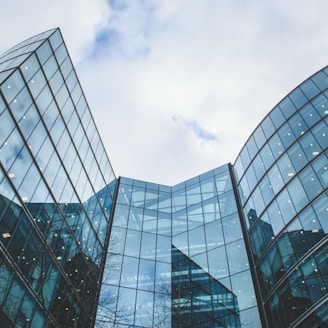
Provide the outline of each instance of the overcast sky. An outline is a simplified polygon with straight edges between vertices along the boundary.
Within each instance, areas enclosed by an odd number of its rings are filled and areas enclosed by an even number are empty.
[[[243,145],[252,132],[269,111],[286,95],[306,78],[328,64],[328,0],[196,0],[45,0],[0,0],[1,27],[0,52],[35,34],[56,27],[60,27],[106,149],[117,176],[123,176],[172,185],[228,162],[234,162]]]

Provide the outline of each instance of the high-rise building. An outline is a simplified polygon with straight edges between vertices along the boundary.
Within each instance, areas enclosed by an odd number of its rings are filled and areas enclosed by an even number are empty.
[[[328,69],[321,70],[296,88],[267,115],[247,141],[234,164],[226,164],[174,186],[167,186],[121,177],[115,177],[61,35],[59,29],[54,29],[26,40],[0,56],[0,315],[1,327],[210,327],[328,327],[328,151]]]
[[[38,35],[19,44],[5,53],[0,58],[0,256],[0,327],[91,327],[94,323],[109,234],[108,230],[115,182],[115,178],[59,30],[55,29]]]

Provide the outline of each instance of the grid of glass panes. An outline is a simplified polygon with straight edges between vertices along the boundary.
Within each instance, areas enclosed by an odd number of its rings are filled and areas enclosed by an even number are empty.
[[[218,299],[224,300],[229,291],[236,296],[237,313],[225,318],[224,324],[234,326],[236,315],[242,327],[247,325],[257,327],[260,323],[248,262],[228,166],[227,165],[170,188],[163,186],[124,178],[120,178],[109,248],[98,313],[99,322],[104,321],[110,323],[116,322],[127,326],[132,324],[146,327],[172,320],[172,325],[182,319],[172,315],[178,310],[171,308],[171,284],[172,248],[183,255],[177,258],[188,258],[192,270],[187,275],[190,281],[194,279],[197,266],[202,271],[204,277],[209,277],[211,286],[220,286],[221,294],[201,295],[204,300],[210,297],[213,307],[211,311],[199,311],[196,301],[190,309],[190,314],[201,312],[203,317],[212,316],[213,321],[207,323],[215,325],[217,312],[214,305]],[[229,313],[230,299],[225,303],[221,300],[221,304]],[[202,319],[194,316],[193,326]],[[207,289],[204,284],[198,291]],[[177,299],[174,304],[181,304]]]
[[[303,83],[274,108],[258,127],[248,141],[237,159],[235,166],[239,182],[239,189],[243,204],[244,213],[249,231],[252,250],[256,264],[261,291],[270,325],[274,326],[289,325],[305,312],[309,305],[321,304],[323,295],[316,288],[324,290],[328,287],[325,279],[327,275],[326,256],[319,264],[314,261],[320,245],[325,243],[328,230],[326,216],[327,210],[328,164],[328,116],[327,69],[323,69]],[[290,306],[294,311],[278,319],[282,304],[286,302],[288,297]],[[313,271],[299,271],[299,265],[310,258]],[[302,289],[295,288],[297,282]],[[295,280],[289,280],[290,275]],[[302,297],[303,303],[298,303]],[[278,281],[280,286],[276,288]]]
[[[225,165],[201,175],[173,187],[172,192],[172,245],[189,257],[191,261],[210,274],[210,276],[235,295],[239,313],[241,327],[258,327],[260,322],[252,280],[238,213],[228,165]],[[230,324],[229,320],[224,323],[228,326],[236,326],[232,315]],[[215,295],[211,295],[214,303]],[[217,315],[214,311],[213,318]]]
[[[2,227],[1,250],[8,257],[3,262],[4,272],[11,272],[12,279],[2,283],[3,296],[1,300],[2,316],[15,325],[20,325],[23,319],[26,326],[41,327],[55,320],[61,324],[75,324],[87,327],[93,320],[92,316],[103,253],[112,199],[112,191],[106,186],[115,178],[91,116],[58,28],[29,40],[6,53],[0,60],[3,69],[10,69],[1,75],[0,120],[0,158],[1,164],[0,191],[2,203],[0,222]],[[49,313],[43,317],[46,308]]]
[[[157,327],[161,326],[169,327],[171,323],[171,218],[171,188],[130,179],[120,178],[119,186],[109,245],[100,301],[98,308],[98,322],[105,327],[115,324],[122,326]]]

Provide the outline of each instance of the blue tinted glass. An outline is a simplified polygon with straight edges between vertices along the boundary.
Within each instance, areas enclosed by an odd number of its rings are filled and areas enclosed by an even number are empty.
[[[231,277],[232,290],[236,293],[238,293],[238,305],[241,310],[249,308],[256,305],[256,301],[254,289],[252,284],[247,283],[251,277],[250,274],[249,270],[242,272],[232,276]]]
[[[252,163],[254,171],[258,180],[262,177],[265,171],[264,164],[260,155],[259,153],[255,159],[254,159]]]
[[[308,197],[307,197],[303,187],[299,179],[297,178],[296,178],[287,186],[290,196],[297,211],[301,210],[308,201]]]
[[[274,196],[274,193],[271,185],[269,180],[267,176],[264,176],[259,185],[260,190],[265,204],[267,205],[271,200]]]
[[[286,224],[287,223],[288,223],[291,218],[296,214],[295,208],[294,207],[290,196],[287,190],[283,190],[279,195],[277,198],[277,203],[278,203],[281,214]]]
[[[326,90],[324,89],[328,88],[328,78],[324,71],[321,71],[317,73],[311,78],[316,85],[322,90]]]
[[[6,124],[2,125],[0,131],[0,150],[3,146],[3,143],[6,141],[9,136],[11,132],[14,128],[15,126],[11,116],[9,112],[7,111],[3,111],[0,115],[0,119],[2,122],[6,122]],[[4,157],[0,153],[0,158],[3,160]]]
[[[251,137],[248,141],[246,146],[249,154],[251,159],[252,158],[253,158],[257,152],[258,150],[258,146],[256,144],[255,140],[253,136],[251,136]]]
[[[288,95],[297,108],[299,108],[305,104],[308,100],[305,95],[300,88],[298,88]]]
[[[262,147],[266,140],[266,138],[264,134],[261,126],[260,126],[255,130],[254,134],[254,138],[257,145],[257,148],[260,149]]]
[[[248,152],[247,147],[245,147],[240,154],[241,155],[239,155],[243,165],[244,169],[248,166],[250,162],[250,158]]]
[[[189,231],[188,235],[189,239],[189,255],[191,256],[196,255],[200,253],[202,253],[206,251],[206,244],[199,241],[205,241],[205,237],[204,228],[202,225],[201,227],[199,227]]]
[[[300,85],[300,88],[308,99],[310,99],[317,95],[320,91],[319,89],[314,82],[310,79]]]
[[[269,143],[272,153],[275,158],[278,158],[284,151],[284,147],[282,142],[280,138],[276,133],[269,141]]]
[[[318,178],[313,170],[311,166],[309,166],[302,172],[301,172],[299,176],[305,191],[309,199],[312,199],[316,197],[322,190],[322,186]]]
[[[324,194],[314,203],[313,208],[315,212],[317,218],[318,218],[323,229],[326,234],[328,233],[328,228],[327,213],[328,209],[327,204],[328,198],[327,194]]]
[[[267,211],[270,221],[272,229],[273,235],[277,235],[281,230],[284,226],[285,224],[281,215],[281,212],[276,201],[273,201]]]
[[[225,252],[225,247],[221,247],[210,250],[208,253],[209,269],[210,273],[214,278],[219,279],[220,279],[229,275],[227,259],[226,250]]]
[[[277,194],[284,184],[281,174],[277,165],[273,165],[268,173],[268,175],[271,185],[272,188],[275,193],[276,194]]]
[[[328,146],[328,128],[326,122],[328,120],[325,120],[321,122],[316,126],[314,127],[312,131],[322,150],[326,149]]]
[[[256,177],[254,170],[252,166],[250,166],[246,172],[245,178],[247,178],[247,180],[250,190],[252,190],[256,185],[258,181],[258,179]]]
[[[296,109],[294,105],[291,101],[290,98],[287,97],[279,103],[279,106],[283,114],[286,118],[289,118],[296,110]]]
[[[263,131],[266,137],[267,138],[268,138],[274,133],[275,129],[275,128],[271,120],[270,116],[267,116],[263,121],[261,124],[262,128]]]
[[[9,77],[3,84],[1,87],[1,90],[8,104],[9,103],[17,96],[17,95],[23,87],[24,86],[24,82],[21,76],[19,71],[17,71]]]
[[[305,154],[298,143],[294,145],[288,150],[289,159],[290,158],[294,167],[296,171],[299,171],[307,163],[307,159]]]
[[[245,247],[242,239],[238,241],[234,242],[227,245],[226,250],[227,248],[227,255],[229,266],[230,274],[234,275],[233,274],[241,272],[241,271],[248,270],[249,266],[248,260]]]
[[[295,135],[298,137],[304,134],[304,133],[307,129],[307,125],[306,124],[300,115],[297,113],[289,120],[289,124]]]
[[[328,164],[327,166],[328,161],[327,157],[324,155],[322,155],[316,159],[313,163],[312,165],[315,172],[317,176],[320,180],[321,184],[325,187],[327,187],[328,185]]]
[[[321,149],[320,145],[318,143],[314,137],[312,133],[308,133],[302,137],[300,141],[301,146],[308,160],[311,160],[320,153]]]
[[[268,169],[274,161],[274,158],[270,147],[267,143],[262,149],[260,153],[262,159],[264,164],[265,168]]]
[[[315,108],[320,116],[323,117],[326,115],[327,115],[328,106],[327,91],[325,91],[324,94],[321,94],[319,95],[311,101],[312,104]]]
[[[265,206],[265,204],[263,200],[259,186],[253,191],[253,193],[251,196],[251,197],[248,202],[249,204],[252,203],[252,208],[256,210],[257,215],[260,215],[262,212]]]
[[[307,126],[311,127],[313,125],[320,119],[320,117],[316,110],[313,106],[312,104],[308,104],[299,112],[305,122],[306,122]]]
[[[279,128],[280,126],[284,121],[285,120],[283,115],[279,107],[277,105],[270,113],[269,115],[273,123],[276,128]]]
[[[281,140],[285,148],[289,147],[295,140],[296,139],[293,131],[288,123],[286,123],[280,128],[278,132]]]
[[[222,223],[225,241],[227,243],[238,240],[242,237],[242,233],[239,219],[237,215],[232,215],[226,217],[222,219]]]

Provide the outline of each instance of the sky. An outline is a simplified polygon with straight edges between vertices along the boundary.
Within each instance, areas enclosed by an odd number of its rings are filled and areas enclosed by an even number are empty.
[[[60,28],[103,142],[116,175],[169,185],[173,185],[229,162],[234,163],[243,145],[256,127],[275,105],[293,89],[311,75],[328,64],[328,0],[322,0],[168,0],[0,0],[1,20],[0,53],[31,36],[55,27]]]

